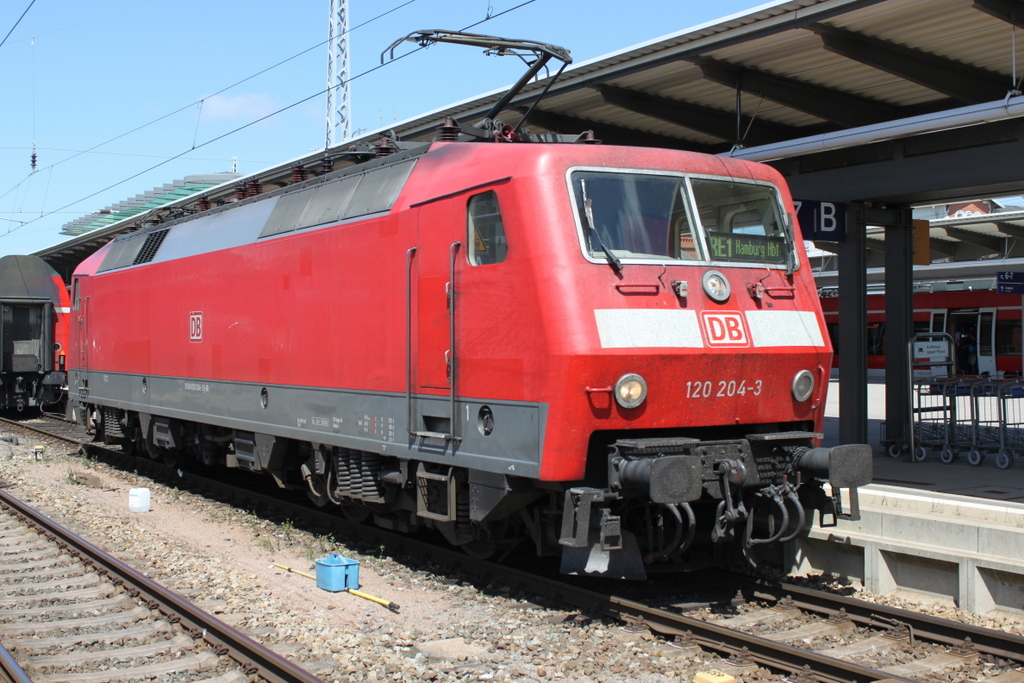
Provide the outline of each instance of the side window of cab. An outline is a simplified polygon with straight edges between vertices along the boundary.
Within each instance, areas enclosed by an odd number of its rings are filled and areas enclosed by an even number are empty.
[[[468,244],[467,255],[470,264],[474,266],[499,263],[505,260],[507,253],[507,243],[497,195],[493,190],[469,197],[467,208],[467,240]]]

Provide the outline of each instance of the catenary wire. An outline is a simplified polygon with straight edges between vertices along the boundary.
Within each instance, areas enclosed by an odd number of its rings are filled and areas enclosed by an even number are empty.
[[[25,16],[34,4],[36,0],[31,0],[31,1],[22,14],[9,31],[4,38],[0,43],[1,48],[7,40],[20,23]]]
[[[162,121],[198,105],[200,105],[206,100],[221,94],[296,59],[324,46],[329,41],[325,40],[302,51],[263,69],[217,91],[207,96],[159,117],[73,155],[51,164],[51,168],[74,159]],[[351,33],[417,1],[418,0],[408,0],[348,30],[347,33]],[[31,173],[16,185],[0,195],[1,200],[28,179]],[[171,157],[170,161],[179,157]]]
[[[80,150],[51,147],[38,147],[39,151],[54,152],[62,152],[80,154],[91,154],[98,155],[161,159],[167,158],[166,156],[153,154],[136,154],[125,152],[102,152],[86,150]],[[29,146],[0,146],[0,150],[28,150],[33,149]],[[197,157],[193,159],[198,161],[221,162],[224,158],[209,158]],[[270,164],[273,161],[245,160],[249,162]]]
[[[84,197],[78,199],[59,208],[41,215],[10,230],[7,235],[54,213],[58,213],[76,204],[96,196],[158,168],[184,156],[195,150],[218,141],[323,95],[336,86],[331,86],[286,106],[232,130],[210,139],[156,164]],[[350,78],[347,82],[351,82],[414,54],[426,48],[418,47],[386,63],[377,65]],[[527,0],[504,11],[468,25],[460,30],[465,31],[502,16],[537,1],[535,0]]]

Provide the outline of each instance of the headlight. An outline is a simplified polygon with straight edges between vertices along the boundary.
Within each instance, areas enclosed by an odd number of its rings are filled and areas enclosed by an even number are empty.
[[[806,370],[800,370],[794,377],[792,384],[792,393],[794,397],[798,402],[802,402],[808,399],[813,391],[815,382],[812,373]]]
[[[724,302],[729,298],[731,291],[729,283],[723,274],[718,271],[712,270],[705,272],[702,278],[702,285],[705,292],[710,298],[718,302]]]
[[[638,407],[645,400],[647,392],[647,386],[645,380],[638,374],[631,373],[623,376],[618,380],[615,386],[615,397],[620,406],[629,409]]]

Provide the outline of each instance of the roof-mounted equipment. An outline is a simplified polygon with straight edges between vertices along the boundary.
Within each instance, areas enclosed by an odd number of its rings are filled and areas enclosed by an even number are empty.
[[[441,42],[482,47],[487,55],[507,56],[512,55],[519,57],[528,65],[528,69],[518,81],[494,104],[481,121],[471,126],[460,124],[448,118],[442,128],[442,139],[452,140],[452,128],[457,127],[459,133],[471,139],[502,141],[516,141],[521,139],[523,126],[535,106],[545,95],[564,70],[572,61],[568,50],[558,46],[533,41],[510,39],[470,33],[435,29],[416,31],[394,42],[381,56],[382,63],[395,59],[395,51],[402,42],[414,42],[423,48]],[[512,100],[548,63],[553,58],[561,61],[562,65],[514,129],[494,119]]]

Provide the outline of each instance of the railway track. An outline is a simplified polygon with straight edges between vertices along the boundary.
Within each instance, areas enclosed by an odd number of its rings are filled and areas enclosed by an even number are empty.
[[[23,435],[52,443],[78,446],[92,441],[92,436],[84,431],[76,424],[50,414],[42,413],[37,417],[27,417],[17,420],[0,417],[0,426],[5,426],[15,432],[19,432]]]
[[[722,659],[722,670],[739,676],[763,668],[794,683],[821,681],[917,681],[947,674],[989,683],[1024,683],[1024,672],[1017,669],[1024,661],[1024,638],[802,587],[735,576],[693,576],[693,583],[719,591],[719,595],[738,594],[721,614],[712,614],[711,605],[686,599],[661,599],[648,587],[639,591],[644,596],[633,598],[593,589],[594,582],[574,581],[469,558],[460,552],[380,529],[354,525],[334,515],[166,467],[162,463],[128,456],[90,443],[81,447],[92,455],[154,478],[254,509],[272,509],[286,519],[352,536],[357,534],[374,547],[385,546],[389,552],[412,554],[494,581],[546,595],[591,614],[620,619],[629,630],[649,630],[665,637],[659,648],[662,655],[678,657],[701,649],[716,652]],[[81,444],[85,435],[71,436],[67,444]],[[32,425],[45,431],[49,418]],[[629,589],[618,583],[615,591],[624,593]]]
[[[265,681],[283,683],[317,683],[316,678],[124,564],[0,490],[0,638],[5,650],[0,657],[0,671],[10,681],[97,683],[116,680],[144,680],[172,674],[183,683],[244,683],[256,676]]]

